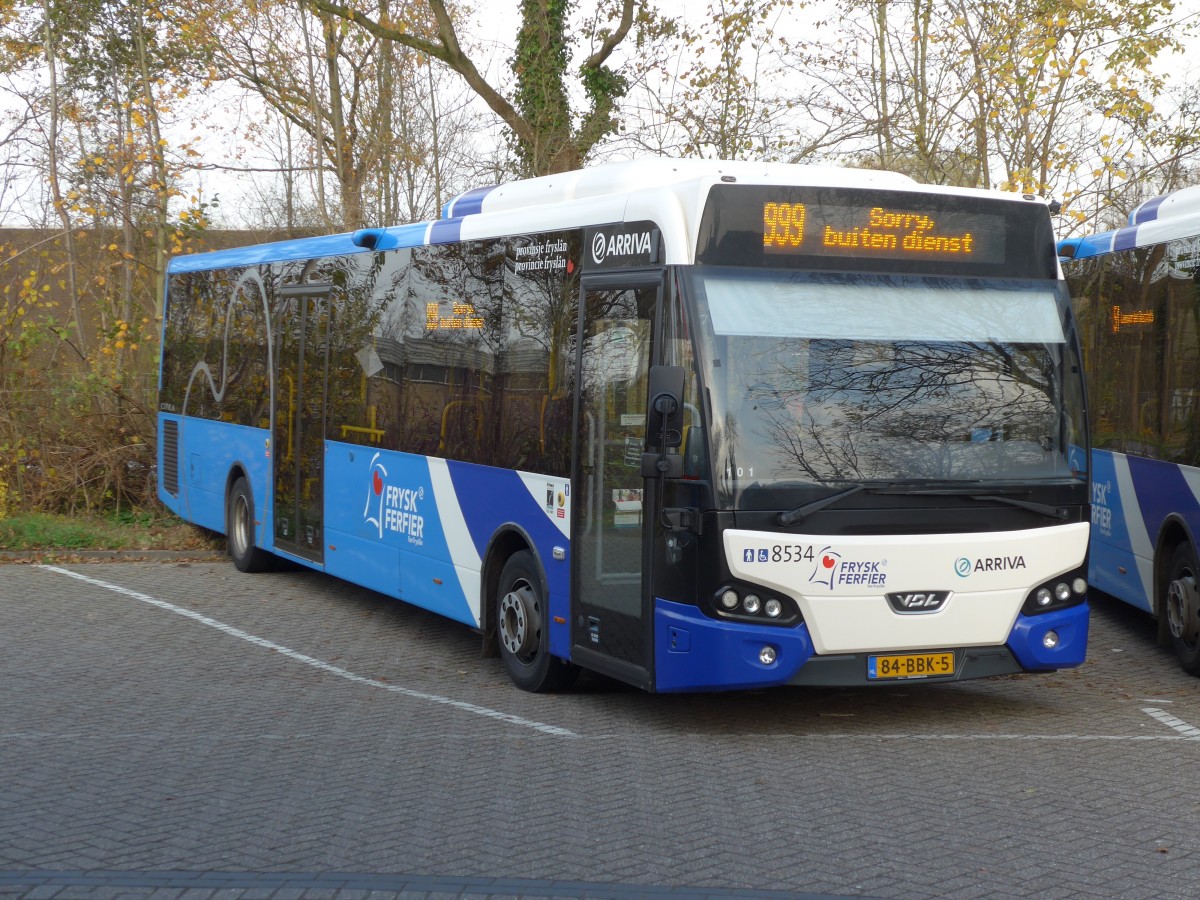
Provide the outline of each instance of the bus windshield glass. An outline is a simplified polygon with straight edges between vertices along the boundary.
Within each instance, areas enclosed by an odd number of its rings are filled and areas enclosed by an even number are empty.
[[[886,275],[771,271],[704,267],[688,273],[713,417],[710,446],[720,495],[743,509],[773,506],[770,488],[821,489],[876,483],[1007,485],[1077,483],[1086,479],[1086,430],[1080,372],[1073,337],[1064,333],[1068,300],[1059,282]]]

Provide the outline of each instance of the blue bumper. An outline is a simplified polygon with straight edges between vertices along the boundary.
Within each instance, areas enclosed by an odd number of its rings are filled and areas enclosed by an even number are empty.
[[[806,681],[795,676],[814,656],[814,648],[806,625],[775,627],[721,621],[705,616],[696,607],[657,599],[655,610],[655,689],[660,692],[711,691],[762,688]],[[1085,659],[1090,608],[1085,604],[1036,616],[1019,615],[1005,648],[993,648],[1008,660],[1003,666],[979,669],[975,676],[1020,671],[1045,671],[1079,666]],[[828,683],[851,684],[866,683],[864,660],[857,660],[851,667],[853,678],[844,673]],[[767,646],[774,650],[775,660],[765,664],[759,656]],[[1057,637],[1053,647],[1046,647],[1046,637],[1052,631]],[[815,663],[835,662],[833,658],[818,657]]]
[[[1085,602],[1076,606],[1035,616],[1020,615],[1010,634],[1007,646],[1022,667],[1029,671],[1061,669],[1081,665],[1085,659],[1089,624],[1090,608]],[[1058,640],[1052,648],[1046,648],[1045,638],[1052,630],[1057,636]]]
[[[658,599],[655,607],[656,690],[662,692],[745,689],[785,684],[815,652],[806,626],[776,627],[724,622],[704,616],[696,607]],[[760,659],[760,652],[768,646],[775,650],[775,661],[765,665]]]

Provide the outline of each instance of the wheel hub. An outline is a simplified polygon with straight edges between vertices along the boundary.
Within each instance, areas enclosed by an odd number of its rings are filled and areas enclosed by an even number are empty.
[[[532,654],[536,649],[540,625],[535,597],[531,588],[527,585],[517,585],[501,599],[499,610],[499,629],[501,640],[506,650],[515,657],[526,657]]]
[[[1170,582],[1167,592],[1167,615],[1169,628],[1173,637],[1189,644],[1195,643],[1200,632],[1200,595],[1198,595],[1195,577],[1189,572],[1184,572],[1176,579]]]
[[[242,496],[237,496],[234,506],[232,532],[230,536],[234,543],[236,552],[240,554],[245,552],[251,544],[250,534],[251,530],[249,509],[246,499]]]

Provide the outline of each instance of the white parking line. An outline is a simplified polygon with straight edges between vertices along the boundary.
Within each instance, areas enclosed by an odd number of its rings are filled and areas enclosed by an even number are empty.
[[[254,645],[274,651],[296,661],[344,679],[415,699],[452,707],[461,711],[505,722],[553,736],[574,738],[580,736],[567,729],[535,721],[451,698],[419,691],[361,676],[318,659],[306,655],[266,639],[254,635],[194,611],[128,588],[83,575],[57,566],[39,565],[40,569],[73,578],[182,616]]]
[[[1142,711],[1163,724],[1184,736],[1193,739],[1200,739],[1200,730],[1159,709],[1151,707],[1143,707]]]

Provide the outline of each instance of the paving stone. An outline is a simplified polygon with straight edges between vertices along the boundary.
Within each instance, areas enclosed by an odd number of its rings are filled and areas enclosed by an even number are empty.
[[[520,879],[513,896],[551,896],[557,883],[624,896],[748,889],[889,897],[1147,896],[1192,897],[1200,878],[1200,787],[1190,778],[1200,747],[1142,711],[1151,706],[1200,727],[1200,682],[1181,673],[1145,618],[1114,604],[1096,603],[1087,665],[1061,674],[877,690],[787,689],[728,695],[653,696],[591,677],[561,697],[524,694],[508,684],[498,660],[479,658],[478,638],[461,626],[314,573],[299,571],[245,576],[226,564],[156,561],[68,566],[91,577],[160,599],[295,652],[408,693],[348,680],[157,606],[32,565],[0,568],[0,894],[38,897],[285,898],[494,893],[477,880]],[[579,737],[565,739],[429,699],[439,697],[570,730]],[[74,880],[32,881],[15,892],[6,874],[78,872]]]

